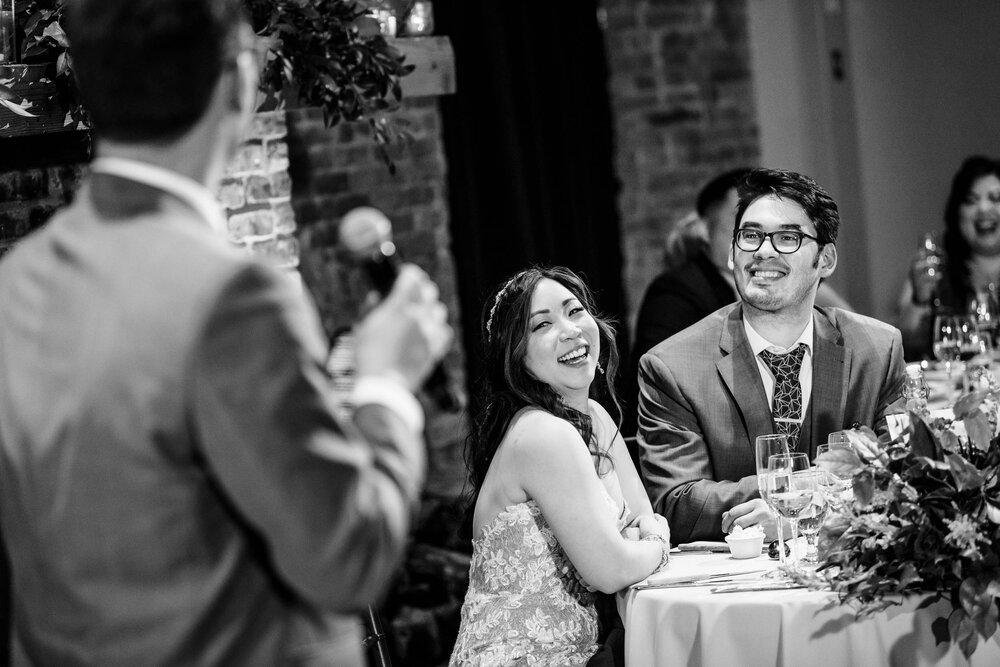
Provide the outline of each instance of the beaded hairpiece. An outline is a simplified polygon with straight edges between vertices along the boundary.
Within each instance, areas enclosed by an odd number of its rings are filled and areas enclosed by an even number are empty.
[[[507,281],[502,288],[498,291],[488,317],[486,324],[487,342],[492,343],[492,326],[495,313],[500,301],[504,295],[522,273],[518,273]]]

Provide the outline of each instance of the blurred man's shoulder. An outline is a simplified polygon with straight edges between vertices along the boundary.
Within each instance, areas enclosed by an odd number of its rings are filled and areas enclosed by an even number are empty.
[[[666,339],[651,349],[650,353],[665,359],[674,358],[688,359],[705,351],[718,351],[718,343],[720,335],[732,310],[737,304],[726,305]]]

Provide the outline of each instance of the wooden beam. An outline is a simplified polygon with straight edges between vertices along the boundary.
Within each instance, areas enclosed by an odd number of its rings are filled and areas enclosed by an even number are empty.
[[[450,40],[447,36],[391,38],[389,43],[406,56],[404,64],[412,64],[416,67],[411,73],[401,78],[400,82],[404,98],[452,94],[456,91],[455,76],[455,63],[454,54]]]

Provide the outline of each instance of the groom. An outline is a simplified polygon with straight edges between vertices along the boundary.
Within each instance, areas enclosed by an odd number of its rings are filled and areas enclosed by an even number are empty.
[[[639,449],[642,475],[654,509],[668,519],[675,544],[702,539],[719,539],[734,526],[762,525],[770,540],[776,535],[772,513],[758,494],[754,442],[759,434],[787,432],[794,448],[812,457],[831,432],[859,425],[883,428],[886,415],[900,410],[904,368],[900,331],[880,321],[835,308],[816,308],[815,297],[820,280],[832,275],[837,263],[836,241],[840,223],[837,205],[813,180],[793,172],[755,168],[740,185],[732,249],[735,284],[742,301],[723,308],[655,346],[639,361]]]

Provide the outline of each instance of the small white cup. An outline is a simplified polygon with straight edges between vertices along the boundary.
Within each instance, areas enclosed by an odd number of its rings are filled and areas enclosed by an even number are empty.
[[[730,549],[731,555],[736,559],[747,559],[759,557],[762,553],[764,538],[763,534],[738,535],[728,534],[725,539]]]

